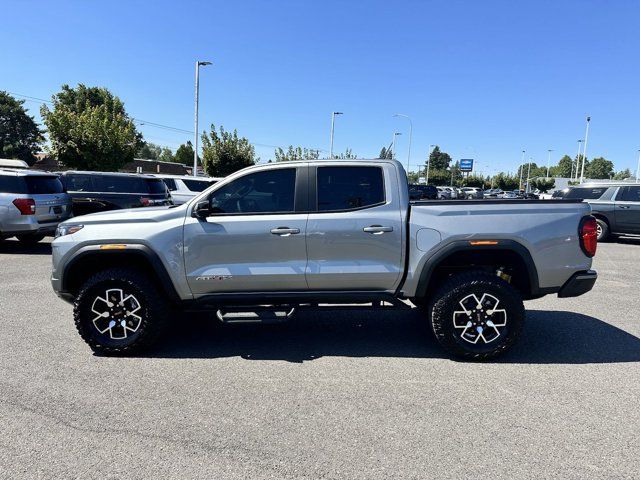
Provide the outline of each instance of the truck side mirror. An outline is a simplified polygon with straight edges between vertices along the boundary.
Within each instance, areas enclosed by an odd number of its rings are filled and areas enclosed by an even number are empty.
[[[207,200],[197,202],[193,210],[193,216],[197,218],[204,219],[209,216],[211,212],[210,202],[211,201]]]

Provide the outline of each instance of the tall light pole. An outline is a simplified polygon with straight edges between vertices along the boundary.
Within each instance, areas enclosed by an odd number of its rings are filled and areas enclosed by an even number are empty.
[[[578,151],[575,162],[575,179],[577,179],[577,172],[579,163],[582,139],[577,141],[578,145]],[[573,181],[574,179],[574,163],[572,160],[571,180]]]
[[[329,158],[332,159],[333,157],[334,131],[335,119],[336,114],[337,115],[341,115],[344,113],[342,112],[332,112],[331,128],[330,137],[330,145]]]
[[[199,67],[204,66],[211,65],[213,62],[205,61],[196,61],[195,70],[195,117],[194,140],[194,149],[193,172],[193,177],[197,176],[198,145],[198,137],[199,135],[198,130],[199,91]]]
[[[530,169],[532,161],[532,156],[531,158],[530,156],[528,166],[527,181],[526,194],[530,193]]]
[[[520,190],[522,190],[523,184],[522,186],[523,180],[523,171],[525,152],[527,151],[523,150],[522,149],[522,153],[521,164],[519,168],[520,172],[519,189]]]
[[[548,158],[547,169],[547,173],[546,178],[549,178],[550,166],[551,152],[555,151],[551,149],[549,149],[548,152]]]
[[[426,178],[425,183],[426,184],[428,185],[429,176],[430,164],[430,156],[433,150],[436,146],[437,145],[432,144],[430,145],[429,146],[429,154],[427,160]]]
[[[580,179],[580,183],[584,183],[584,174],[586,159],[588,141],[588,137],[590,121],[590,117],[588,115],[586,118],[586,129],[584,147],[583,154],[583,158]]]
[[[639,183],[640,169],[640,148],[638,151],[639,156],[638,157],[638,161],[636,173],[636,178],[635,183]]]
[[[407,172],[409,171],[410,165],[411,146],[412,144],[412,122],[409,116],[404,114],[398,113],[397,113],[392,116],[397,117],[402,117],[406,118],[409,122],[410,127],[409,134],[408,152],[407,159]]]
[[[393,136],[392,145],[392,159],[395,159],[396,149],[396,140],[397,136],[401,135],[401,132],[394,132]]]

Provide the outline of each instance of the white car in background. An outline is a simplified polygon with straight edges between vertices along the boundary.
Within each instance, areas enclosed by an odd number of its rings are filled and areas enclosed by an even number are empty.
[[[179,205],[185,203],[198,194],[221,179],[217,177],[197,177],[182,175],[154,174],[155,176],[163,180],[171,194],[174,204]]]

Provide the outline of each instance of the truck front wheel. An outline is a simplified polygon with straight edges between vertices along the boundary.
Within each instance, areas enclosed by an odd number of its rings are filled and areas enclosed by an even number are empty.
[[[128,355],[136,353],[151,346],[159,337],[168,321],[167,304],[149,278],[137,270],[125,268],[113,268],[96,273],[85,282],[74,302],[74,316],[76,327],[80,335],[94,352],[106,355]]]
[[[510,348],[521,334],[524,325],[525,311],[521,295],[510,284],[495,276],[485,272],[470,272],[451,277],[434,297],[431,309],[431,325],[436,338],[445,349],[456,356],[470,360],[486,360],[496,357]]]

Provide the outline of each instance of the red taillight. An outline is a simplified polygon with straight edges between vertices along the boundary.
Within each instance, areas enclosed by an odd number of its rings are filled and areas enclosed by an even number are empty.
[[[597,246],[597,224],[596,219],[592,216],[587,216],[582,219],[579,229],[580,245],[583,251],[588,257],[592,257],[596,254]]]
[[[149,198],[145,197],[141,197],[140,200],[141,204],[146,207],[147,206],[151,205],[151,201]]]
[[[35,214],[36,209],[34,200],[29,198],[19,198],[12,201],[12,203],[16,206],[22,215],[31,215]]]

